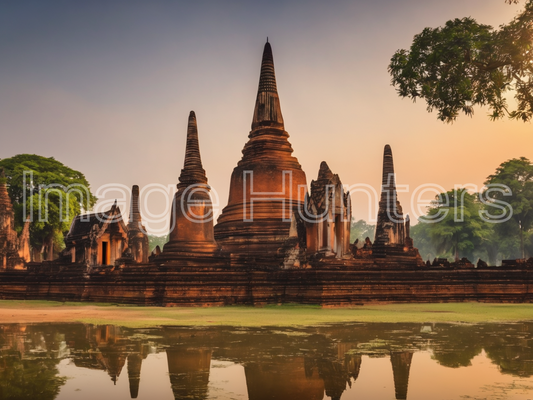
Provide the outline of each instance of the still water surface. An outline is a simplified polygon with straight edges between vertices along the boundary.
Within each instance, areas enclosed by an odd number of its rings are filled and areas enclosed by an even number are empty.
[[[64,400],[179,399],[248,399],[252,400],[391,399],[516,399],[533,400],[533,323],[460,325],[438,324],[368,324],[341,324],[300,328],[168,327],[149,329],[131,329],[110,325],[98,326],[82,324],[18,324],[0,325],[0,399]]]

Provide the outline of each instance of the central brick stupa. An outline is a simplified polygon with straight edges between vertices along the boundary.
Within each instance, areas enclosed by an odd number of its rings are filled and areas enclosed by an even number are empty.
[[[307,188],[306,177],[298,161],[292,154],[293,150],[288,140],[289,134],[285,131],[276,82],[271,45],[267,42],[264,47],[258,91],[249,139],[244,147],[242,158],[232,172],[228,204],[223,210],[215,227],[215,239],[225,252],[248,257],[270,257],[279,255],[279,250],[288,238],[293,212],[303,205]]]

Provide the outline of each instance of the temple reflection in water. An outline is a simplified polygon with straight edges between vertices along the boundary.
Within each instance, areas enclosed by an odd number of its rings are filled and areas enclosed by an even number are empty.
[[[249,328],[213,327],[204,328],[172,327],[136,330],[109,325],[99,326],[79,324],[0,325],[0,399],[60,399],[68,379],[58,371],[68,363],[70,369],[104,371],[108,377],[98,390],[105,390],[106,398],[149,398],[154,388],[151,379],[143,380],[144,374],[155,372],[142,369],[150,355],[167,356],[158,364],[156,373],[166,380],[169,398],[199,400],[217,397],[212,384],[218,372],[214,365],[215,360],[238,366],[244,371],[244,390],[249,400],[286,399],[319,400],[348,398],[356,383],[368,378],[368,374],[363,378],[366,362],[370,367],[373,359],[390,359],[388,371],[382,370],[373,378],[378,386],[389,386],[396,399],[409,399],[409,382],[417,352],[431,354],[431,362],[441,368],[452,369],[470,366],[474,358],[482,354],[498,367],[501,376],[530,379],[529,383],[533,388],[533,323],[515,324],[452,325],[440,324],[353,324],[299,328]],[[121,397],[114,386],[123,380],[129,385],[128,397]]]

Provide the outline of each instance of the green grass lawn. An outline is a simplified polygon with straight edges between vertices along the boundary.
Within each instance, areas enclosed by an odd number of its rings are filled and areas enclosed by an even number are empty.
[[[444,303],[366,305],[350,308],[322,308],[318,306],[298,305],[291,304],[278,306],[272,305],[261,307],[236,306],[218,307],[147,307],[91,303],[65,303],[46,301],[0,301],[0,309],[10,309],[16,316],[16,310],[35,310],[40,313],[44,309],[59,310],[63,307],[76,307],[81,314],[73,315],[69,321],[99,324],[114,324],[132,327],[141,327],[167,325],[203,326],[216,325],[249,326],[295,326],[350,322],[436,322],[459,323],[504,322],[533,321],[533,304]],[[83,307],[91,307],[87,312],[87,317],[83,317]],[[52,318],[49,322],[54,322]]]

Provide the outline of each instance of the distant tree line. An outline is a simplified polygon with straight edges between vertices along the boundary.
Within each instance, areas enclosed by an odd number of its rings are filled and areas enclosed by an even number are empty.
[[[359,220],[357,221],[352,221],[351,225],[350,236],[350,242],[354,244],[354,241],[358,239],[362,246],[364,242],[366,237],[370,238],[371,241],[374,241],[375,231],[375,225],[368,224],[365,220]]]
[[[163,246],[167,243],[169,239],[169,235],[158,236],[150,234],[148,234],[149,244],[149,250],[150,254],[158,245],[162,251],[163,250]]]

